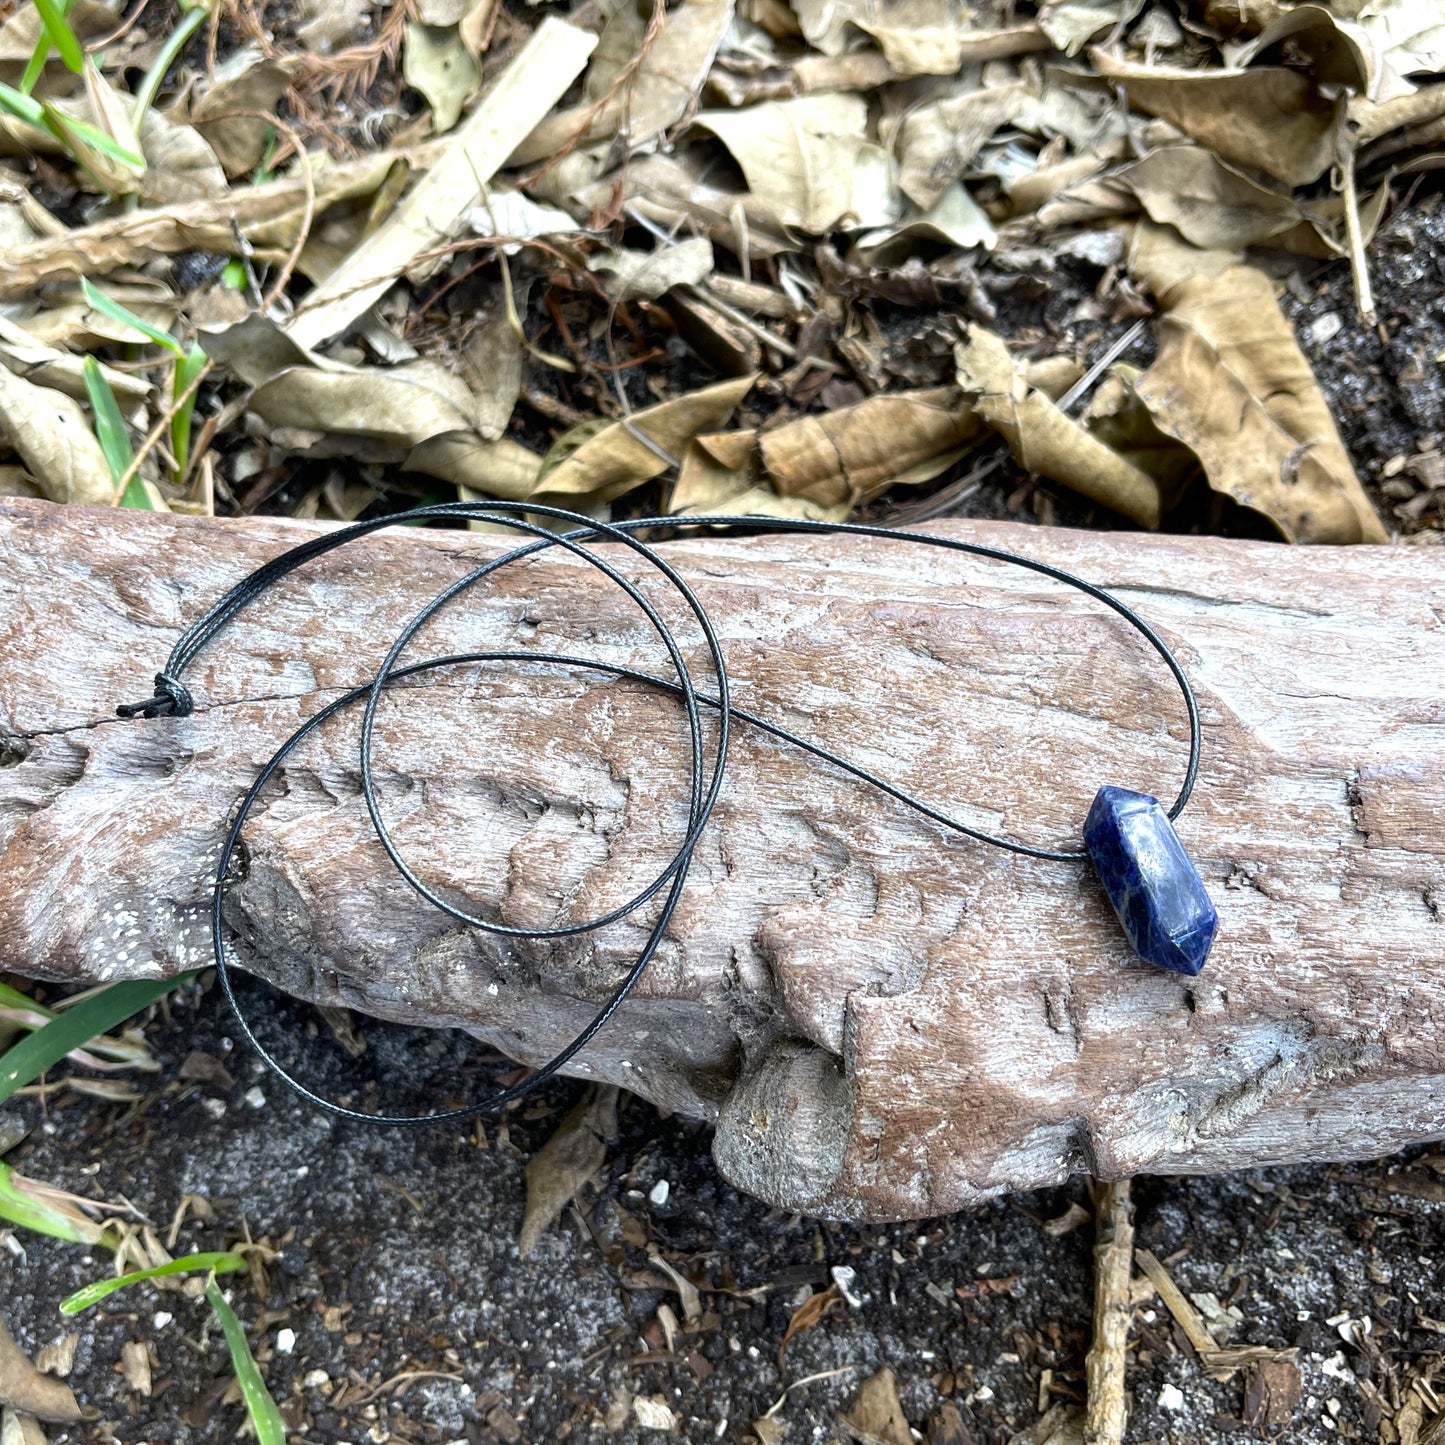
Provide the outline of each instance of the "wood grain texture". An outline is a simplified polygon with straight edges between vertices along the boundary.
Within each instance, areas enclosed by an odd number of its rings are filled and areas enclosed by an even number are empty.
[[[1179,825],[1221,913],[1220,940],[1198,981],[1161,973],[1135,961],[1085,866],[1034,862],[962,840],[767,738],[739,732],[728,782],[666,943],[639,991],[573,1070],[718,1122],[715,1155],[732,1180],[779,1205],[848,1218],[922,1217],[1087,1170],[1105,1178],[1373,1154],[1445,1133],[1445,558],[1441,548],[1296,549],[1213,539],[1086,534],[994,524],[938,523],[952,533],[1031,553],[1117,591],[1165,634],[1197,685],[1206,735],[1200,789]],[[144,695],[179,631],[245,572],[313,529],[274,521],[225,523],[4,500],[0,511],[0,967],[71,981],[148,975],[205,961],[208,884],[227,812],[281,739],[334,691],[364,679],[420,603],[502,544],[494,537],[398,530],[314,564],[251,610],[186,674],[198,707],[190,719],[115,720],[114,704]],[[1117,617],[1023,570],[870,539],[760,538],[667,544],[718,623],[740,700],[976,820],[1034,841],[1068,842],[1103,781],[1172,796],[1184,764],[1182,707],[1161,666]],[[677,705],[642,686],[571,674],[476,668],[439,675],[382,702],[377,776],[398,843],[428,881],[514,924],[540,925],[593,914],[626,898],[657,869],[684,827],[685,735]],[[354,717],[337,718],[287,764],[248,830],[246,868],[228,912],[243,961],[296,994],[397,1019],[465,1027],[527,1062],[545,1059],[588,1019],[645,934],[643,920],[551,946],[500,946],[427,907],[389,870],[359,798]],[[518,646],[573,652],[664,670],[662,651],[627,598],[571,559],[548,557],[504,573],[425,629],[418,654]]]

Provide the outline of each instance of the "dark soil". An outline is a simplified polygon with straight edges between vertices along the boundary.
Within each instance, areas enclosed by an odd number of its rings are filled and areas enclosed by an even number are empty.
[[[663,1441],[668,1435],[639,1428],[635,1399],[667,1405],[681,1441],[737,1440],[787,1392],[775,1417],[791,1442],[849,1440],[841,1419],[867,1375],[891,1367],[909,1420],[921,1433],[951,1400],[977,1445],[997,1445],[1038,1419],[1042,1379],[1054,1403],[1080,1400],[1091,1324],[1091,1225],[1060,1234],[1046,1226],[1088,1199],[1083,1186],[1014,1198],[944,1220],[857,1229],[772,1212],[722,1183],[709,1159],[707,1130],[628,1098],[603,1176],[525,1260],[514,1244],[525,1200],[524,1164],[578,1094],[565,1082],[477,1133],[367,1131],[310,1111],[233,1046],[219,993],[191,991],[146,1030],[166,1065],[133,1107],[58,1092],[20,1107],[35,1129],[7,1158],[21,1172],[82,1193],[131,1203],[164,1233],[184,1195],[204,1197],[215,1219],[183,1224],[173,1252],[221,1248],[248,1236],[277,1250],[258,1278],[231,1276],[231,1295],[295,1438],[330,1442]],[[1141,1179],[1136,1185],[1139,1235],[1187,1293],[1210,1293],[1241,1314],[1231,1342],[1297,1347],[1304,1396],[1286,1426],[1270,1431],[1244,1426],[1245,1376],[1212,1381],[1157,1297],[1139,1304],[1130,1367],[1131,1441],[1213,1443],[1266,1435],[1297,1443],[1373,1439],[1415,1370],[1442,1362],[1442,1156],[1362,1166],[1265,1170],[1215,1179]],[[3,1312],[29,1352],[79,1331],[70,1385],[103,1422],[50,1432],[50,1440],[181,1445],[229,1438],[243,1416],[227,1396],[229,1358],[203,1301],[141,1284],[68,1321],[57,1302],[110,1269],[106,1254],[25,1233],[0,1250]],[[367,1022],[368,1054],[350,1078],[426,1071],[431,1098],[462,1096],[474,1085],[475,1046],[452,1036],[418,1037]],[[649,1256],[657,1253],[702,1290],[702,1325],[668,1343],[658,1308],[685,1309]],[[853,1307],[841,1301],[778,1355],[793,1310],[834,1282],[834,1268],[852,1269]],[[138,1395],[117,1370],[123,1345],[145,1341],[154,1354],[152,1395]],[[232,1086],[184,1081],[179,1066],[196,1049],[225,1064]]]

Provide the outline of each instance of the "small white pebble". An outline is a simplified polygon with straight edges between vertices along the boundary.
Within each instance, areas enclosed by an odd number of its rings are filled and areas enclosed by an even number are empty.
[[[294,1331],[288,1328],[283,1328],[277,1332],[275,1340],[275,1349],[277,1353],[290,1354],[295,1346],[297,1337]]]
[[[861,1307],[863,1301],[852,1291],[857,1277],[855,1268],[849,1266],[834,1266],[829,1270],[834,1283],[849,1306],[856,1309]]]
[[[303,1377],[301,1382],[304,1389],[318,1388],[329,1383],[330,1379],[328,1371],[318,1368],[307,1372]]]
[[[264,1108],[266,1104],[266,1098],[262,1089],[258,1086],[253,1086],[243,1096],[245,1104],[251,1109],[256,1110]]]
[[[1183,1394],[1173,1383],[1165,1383],[1161,1388],[1159,1393],[1158,1402],[1161,1408],[1174,1412],[1182,1411],[1185,1407],[1185,1399]]]
[[[167,1326],[173,1321],[174,1317],[172,1313],[164,1311],[158,1311],[153,1318],[153,1329],[157,1331],[163,1330]]]
[[[658,1206],[666,1205],[670,1192],[670,1185],[668,1180],[662,1178],[653,1187],[649,1193],[648,1197],[651,1203]]]
[[[972,1399],[976,1401],[986,1402],[994,1399],[994,1393],[990,1386],[982,1385],[972,1392]]]
[[[1296,1311],[1296,1319],[1300,1322],[1307,1322],[1312,1316],[1312,1311],[1305,1309],[1300,1309]]]
[[[201,1107],[214,1119],[218,1120],[225,1116],[227,1110],[227,1106],[224,1100],[211,1096],[201,1099]]]
[[[1312,321],[1307,328],[1307,334],[1310,341],[1317,345],[1323,345],[1332,339],[1343,329],[1344,321],[1337,312],[1327,312]]]

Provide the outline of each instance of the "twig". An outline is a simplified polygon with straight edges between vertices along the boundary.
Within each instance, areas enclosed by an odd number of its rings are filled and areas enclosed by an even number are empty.
[[[159,443],[175,418],[196,393],[201,383],[211,371],[213,363],[208,359],[181,395],[173,399],[171,406],[149,432],[116,485],[108,504],[113,507],[118,506],[129,484],[137,474],[144,460]]]
[[[1374,326],[1377,319],[1361,225],[1355,176],[1355,150],[1347,143],[1343,146],[1339,164],[1339,186],[1343,199],[1347,242],[1359,316],[1366,325]]]
[[[1087,1405],[1084,1429],[1084,1445],[1121,1445],[1127,1420],[1126,1371],[1126,1346],[1132,1310],[1130,1298],[1134,1237],[1130,1183],[1126,1180],[1100,1186],[1096,1199],[1097,1235],[1094,1253],[1095,1299],[1093,1342],[1086,1358]]]

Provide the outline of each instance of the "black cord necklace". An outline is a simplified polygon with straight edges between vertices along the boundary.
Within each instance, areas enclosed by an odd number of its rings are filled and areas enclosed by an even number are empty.
[[[1190,799],[1200,763],[1201,733],[1197,704],[1187,677],[1169,647],[1135,611],[1103,589],[1041,561],[975,543],[870,525],[749,517],[646,518],[609,524],[534,503],[492,501],[426,506],[339,529],[292,548],[257,569],[213,605],[177,642],[148,700],[118,707],[120,717],[188,716],[195,702],[180,678],[188,665],[242,610],[296,568],[338,547],[400,522],[461,517],[505,526],[533,538],[469,572],[429,601],[398,635],[374,678],[339,697],[307,719],[264,765],[232,818],[220,857],[212,898],[212,936],[218,977],[243,1035],[265,1064],[302,1098],[341,1117],[371,1123],[414,1125],[474,1117],[520,1098],[564,1067],[602,1029],[636,985],[661,943],[681,897],[696,846],[723,786],[733,722],[758,728],[869,784],[952,832],[1031,858],[1070,861],[1091,859],[1135,951],[1147,961],[1190,975],[1202,969],[1217,925],[1217,914],[1172,825]],[[686,582],[661,553],[631,534],[648,529],[679,526],[858,535],[931,546],[1019,566],[1079,590],[1124,618],[1163,660],[1181,691],[1189,723],[1189,754],[1182,786],[1168,809],[1148,795],[1107,785],[1099,790],[1083,827],[1084,848],[1048,848],[976,829],[817,744],[733,704],[720,640],[707,613]],[[589,1024],[561,1052],[521,1082],[468,1106],[415,1115],[370,1115],[325,1098],[294,1077],[257,1039],[236,998],[228,965],[223,911],[231,864],[248,817],[266,785],[296,747],[332,716],[363,700],[360,757],[363,794],[374,828],[391,861],[415,892],[459,921],[501,937],[536,940],[575,937],[620,921],[666,891],[649,935],[627,974]],[[433,671],[476,664],[529,664],[595,673],[645,684],[680,698],[691,752],[687,830],[665,867],[631,900],[593,919],[551,928],[512,928],[448,902],[416,875],[397,847],[380,810],[373,768],[374,721],[381,694],[390,683]],[[512,650],[453,654],[399,667],[400,656],[421,628],[446,605],[503,568],[558,546],[600,571],[636,603],[665,647],[675,678],[566,654]],[[698,622],[709,656],[713,691],[697,690],[674,632],[633,582],[588,544],[614,542],[647,562],[669,583]],[[701,725],[704,708],[718,717],[710,764]],[[528,519],[545,517],[574,529],[561,534]]]

